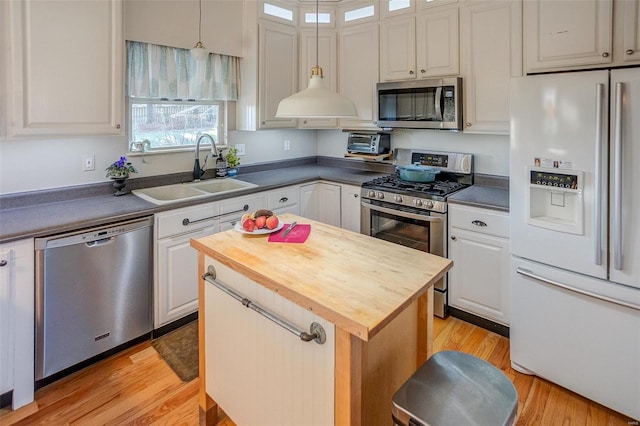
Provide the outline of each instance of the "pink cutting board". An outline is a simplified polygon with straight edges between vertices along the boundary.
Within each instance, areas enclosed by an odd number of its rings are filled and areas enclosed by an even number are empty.
[[[304,243],[310,234],[311,226],[310,224],[298,224],[283,238],[282,236],[290,224],[285,224],[283,228],[279,231],[275,233],[269,235],[268,240],[270,242],[293,243]]]

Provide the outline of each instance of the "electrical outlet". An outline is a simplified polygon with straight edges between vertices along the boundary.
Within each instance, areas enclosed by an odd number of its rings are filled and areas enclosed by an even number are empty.
[[[290,141],[288,140],[284,140],[284,150],[286,151],[290,150]]]
[[[237,150],[237,154],[238,156],[242,156],[245,155],[245,144],[235,144],[234,146]]]
[[[95,170],[95,154],[88,154],[90,155],[85,155],[83,158],[83,171],[91,171]]]

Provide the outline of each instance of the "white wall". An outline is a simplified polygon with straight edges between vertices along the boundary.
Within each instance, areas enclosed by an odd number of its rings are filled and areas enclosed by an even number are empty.
[[[103,182],[108,180],[105,176],[104,169],[123,155],[127,155],[128,144],[125,137],[79,137],[75,138],[43,139],[13,139],[0,141],[0,194],[5,194]],[[316,132],[312,130],[270,130],[268,131],[250,132],[230,131],[229,136],[229,144],[244,143],[246,147],[246,155],[241,158],[241,165],[316,155]],[[177,153],[145,155],[143,164],[141,156],[132,156],[128,157],[139,172],[133,177],[141,177],[193,171],[194,151]],[[95,154],[95,171],[82,171],[83,155]],[[283,143],[285,139],[289,140],[291,149],[287,151],[283,151]],[[205,150],[200,155],[204,161]]]
[[[505,176],[509,176],[509,136],[478,135],[436,130],[394,130],[391,134],[391,148],[405,148],[469,153],[474,154],[474,171],[478,173]],[[346,144],[348,133],[335,130],[323,130],[318,132],[318,156],[343,157],[346,150]]]

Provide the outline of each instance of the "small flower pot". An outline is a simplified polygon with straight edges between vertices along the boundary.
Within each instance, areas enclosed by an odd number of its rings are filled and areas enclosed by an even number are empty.
[[[118,196],[125,195],[126,193],[123,189],[125,188],[126,184],[126,177],[112,177],[114,190],[115,189],[116,190],[113,195]]]
[[[239,170],[237,167],[232,167],[234,168],[229,168],[227,171],[227,176],[232,177],[237,175]]]

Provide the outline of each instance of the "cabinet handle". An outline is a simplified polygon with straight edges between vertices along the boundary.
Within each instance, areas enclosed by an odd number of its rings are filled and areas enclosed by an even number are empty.
[[[412,71],[411,69],[409,72],[410,75],[413,75],[414,73],[413,69]]]
[[[288,201],[288,197],[282,197],[279,201],[280,203],[284,203]]]
[[[0,267],[2,267],[6,266],[8,262],[7,261],[3,259],[4,260],[0,260]]]
[[[482,227],[486,227],[487,225],[486,223],[480,220],[473,220],[471,223],[477,226]]]
[[[631,49],[627,49],[629,50],[626,50],[626,54],[628,55],[632,55],[634,52],[635,51]]]
[[[608,52],[604,52],[603,54],[602,52],[602,57],[606,58],[610,55],[609,54]]]
[[[245,204],[242,209],[237,210],[217,215],[195,220],[191,220],[188,218],[184,218],[182,222],[183,226],[188,226],[188,225],[208,220],[220,218],[220,217],[244,211],[248,211],[250,205],[246,204]]]
[[[457,237],[453,235],[449,238],[451,238],[451,240],[456,241],[457,239]]]

